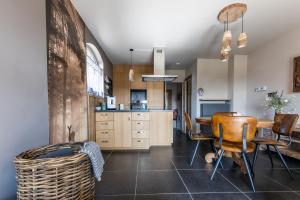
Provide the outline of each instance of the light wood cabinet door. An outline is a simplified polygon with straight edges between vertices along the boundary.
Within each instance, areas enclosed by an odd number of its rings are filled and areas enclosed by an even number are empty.
[[[129,71],[129,65],[114,65],[113,68],[113,95],[116,96],[116,104],[124,104],[126,110],[130,108],[130,90]]]
[[[117,148],[132,147],[131,127],[131,113],[129,112],[118,112],[114,113],[114,134],[115,140],[114,140],[116,149]]]
[[[96,121],[112,121],[113,119],[113,113],[107,112],[96,112]]]
[[[154,73],[153,72],[153,66],[149,65],[135,65],[133,66],[134,74],[134,80],[130,83],[131,85],[131,89],[147,89],[147,83],[142,81],[142,75],[146,75]]]
[[[158,111],[156,112],[150,112],[150,145],[171,145],[173,142],[173,113],[171,112]]]
[[[164,83],[162,82],[147,82],[147,93],[148,109],[163,109],[164,107]]]

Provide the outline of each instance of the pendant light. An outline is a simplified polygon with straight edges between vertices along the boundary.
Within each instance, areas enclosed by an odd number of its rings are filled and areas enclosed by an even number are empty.
[[[134,79],[133,80],[134,75],[133,64],[133,51],[135,50],[131,49],[130,48],[131,58],[131,63],[129,73],[129,81],[133,81]]]
[[[238,48],[242,48],[247,46],[247,35],[244,31],[244,27],[243,18],[244,14],[242,11],[242,31],[239,35],[239,36],[237,44]]]
[[[224,31],[223,40],[224,50],[225,52],[229,52],[231,51],[231,47],[232,35],[230,30],[228,30],[228,11],[227,13],[226,28],[227,26],[225,33]]]
[[[224,7],[219,13],[217,19],[218,19],[220,23],[224,24],[224,31],[220,50],[221,58],[220,56],[221,61],[225,62],[229,60],[230,55],[232,48],[231,49],[232,41],[232,34],[228,27],[228,24],[236,21],[240,18],[242,17],[242,31],[239,36],[237,44],[238,48],[242,48],[246,46],[247,44],[247,36],[243,29],[243,17],[247,10],[247,5],[243,3],[234,3]]]

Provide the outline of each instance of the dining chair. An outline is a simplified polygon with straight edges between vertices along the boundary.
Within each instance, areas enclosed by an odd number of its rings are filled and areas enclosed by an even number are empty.
[[[291,137],[294,129],[299,118],[299,114],[275,114],[274,119],[274,124],[272,128],[273,134],[274,132],[277,136],[277,140],[266,138],[255,138],[254,141],[257,144],[253,160],[253,167],[254,169],[257,160],[258,154],[259,149],[260,145],[266,145],[268,153],[272,168],[274,167],[270,148],[271,145],[274,148],[278,155],[285,168],[291,177],[293,178],[291,171],[289,168],[278,147],[288,147],[292,140]],[[287,143],[281,141],[280,138],[282,136],[286,136],[290,139],[289,144],[285,144]]]
[[[212,118],[213,136],[216,138],[214,143],[216,147],[221,149],[221,152],[217,161],[211,177],[212,181],[217,170],[224,155],[224,151],[235,153],[241,153],[241,155],[245,165],[250,183],[253,190],[255,193],[255,187],[253,181],[254,172],[253,172],[251,164],[247,154],[254,152],[256,144],[252,142],[255,136],[257,123],[257,119],[255,117],[243,116],[214,115]]]
[[[241,115],[237,112],[217,112],[213,114],[216,115],[221,115],[234,116],[239,116]]]
[[[197,141],[196,145],[194,149],[190,163],[190,166],[192,166],[193,162],[200,144],[200,141],[210,141],[210,146],[211,144],[212,149],[214,149],[213,140],[212,136],[209,135],[204,133],[197,133],[197,132],[193,130],[192,122],[190,117],[188,113],[185,112],[184,115],[189,138],[193,141]]]

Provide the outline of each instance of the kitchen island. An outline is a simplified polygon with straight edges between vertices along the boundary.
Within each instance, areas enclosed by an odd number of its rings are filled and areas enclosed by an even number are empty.
[[[103,150],[121,150],[144,149],[148,149],[152,146],[170,146],[173,142],[173,110],[106,110],[104,111],[96,111],[96,130],[95,137],[96,141]]]

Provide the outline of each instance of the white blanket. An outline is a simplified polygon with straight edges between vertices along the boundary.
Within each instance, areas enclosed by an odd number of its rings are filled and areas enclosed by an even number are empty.
[[[81,152],[88,154],[92,164],[94,175],[97,181],[101,181],[101,176],[103,172],[103,167],[105,163],[98,144],[92,141],[87,141],[89,142],[85,142],[83,146],[81,148]]]

